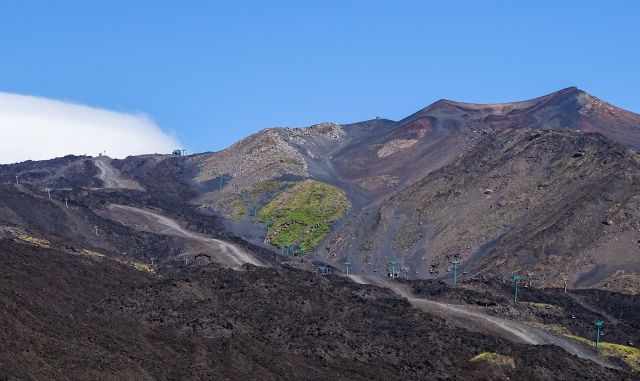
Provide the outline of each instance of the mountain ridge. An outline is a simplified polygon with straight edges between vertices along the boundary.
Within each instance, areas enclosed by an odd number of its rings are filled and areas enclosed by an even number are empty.
[[[206,218],[214,219],[232,234],[264,248],[278,252],[284,249],[268,242],[290,242],[276,238],[268,223],[259,219],[259,211],[278,196],[306,179],[319,181],[344,192],[351,206],[342,219],[329,221],[313,220],[323,226],[328,222],[330,229],[319,245],[307,254],[338,267],[348,257],[361,268],[371,255],[376,255],[376,271],[382,271],[384,262],[397,255],[392,243],[397,235],[409,232],[391,230],[346,234],[354,226],[370,226],[369,219],[380,218],[390,226],[396,226],[390,206],[399,198],[415,192],[421,184],[427,184],[445,168],[456,171],[456,165],[470,157],[483,161],[492,155],[498,155],[500,162],[516,165],[516,158],[501,153],[502,147],[517,143],[514,153],[534,144],[531,155],[552,160],[563,155],[562,150],[572,150],[571,155],[591,157],[579,148],[588,141],[593,152],[623,151],[635,148],[640,141],[640,116],[612,106],[575,87],[570,87],[530,100],[496,104],[479,104],[440,100],[399,121],[378,118],[350,124],[321,123],[305,128],[267,128],[249,136],[220,151],[185,156],[147,155],[118,160],[71,157],[41,163],[35,162],[0,167],[0,178],[6,183],[12,183],[16,176],[25,184],[70,193],[69,189],[80,186],[85,193],[100,188],[105,167],[122,178],[112,184],[137,184],[138,190],[116,190],[144,198],[157,207],[164,205],[188,205]],[[418,234],[424,242],[419,257],[441,256],[427,242],[435,245],[437,232],[428,229]],[[528,166],[542,184],[549,180],[548,170],[528,159],[517,165]],[[475,250],[499,241],[502,233],[493,229],[486,237],[472,240]],[[432,277],[434,268],[413,258],[403,266],[420,267],[414,276]],[[369,239],[359,238],[373,234],[373,240],[387,237],[383,246],[370,251]],[[283,220],[278,229],[289,226],[296,231],[303,232],[314,226],[292,227],[299,222]],[[588,175],[598,179],[604,176],[601,165],[589,160],[594,172]],[[304,212],[292,210],[290,214],[324,215],[321,211],[308,210]],[[439,277],[446,276],[446,262],[437,266]],[[627,147],[611,148],[606,141],[614,141]],[[536,145],[540,139],[556,142],[548,145]],[[621,157],[611,156],[610,160],[616,163],[624,158],[624,152]],[[415,199],[413,208],[420,209],[422,201]],[[568,135],[552,134],[547,131],[567,131]],[[575,279],[576,285],[596,285]],[[413,230],[424,230],[424,221]],[[480,171],[479,176],[497,176]],[[573,185],[565,184],[567,195]],[[605,138],[588,138],[595,133]],[[456,216],[464,211],[451,209]],[[466,171],[473,167],[473,162],[468,162]],[[447,210],[453,205],[445,204],[441,207]],[[568,206],[578,201],[567,199]],[[384,210],[383,217],[374,217]],[[456,176],[467,176],[464,171]]]

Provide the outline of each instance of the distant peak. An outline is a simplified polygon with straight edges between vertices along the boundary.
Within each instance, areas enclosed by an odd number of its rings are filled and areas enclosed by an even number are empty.
[[[578,88],[574,86],[572,86],[556,91],[556,93],[567,93],[584,92]]]
[[[551,99],[574,97],[589,99],[594,98],[586,92],[574,86],[571,86],[548,94],[543,96],[527,100],[521,101],[497,103],[471,103],[458,101],[444,98],[436,101],[418,112],[419,114],[443,108],[455,108],[469,111],[485,109],[524,108],[529,107],[538,103]]]
[[[571,86],[573,87],[568,87],[555,92],[548,95],[551,96],[555,95],[558,96],[572,96],[585,95],[589,95],[588,93],[578,88],[579,87]]]

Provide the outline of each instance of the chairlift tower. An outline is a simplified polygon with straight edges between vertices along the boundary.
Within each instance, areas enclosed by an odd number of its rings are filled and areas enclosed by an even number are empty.
[[[388,277],[393,279],[397,279],[399,276],[399,265],[396,259],[394,258],[393,258],[389,260],[388,265]]]
[[[346,275],[350,275],[351,273],[351,262],[347,259],[344,263],[345,267],[345,271]]]
[[[292,256],[294,251],[292,250],[294,249],[293,246],[289,245],[284,245],[286,246],[281,247],[281,254],[286,257]]]
[[[597,320],[595,323],[596,329],[596,333],[595,348],[598,349],[600,341],[601,332],[604,324],[604,321],[600,320]]]
[[[452,259],[451,263],[453,266],[453,286],[456,287],[457,283],[457,268],[458,266],[461,262],[459,258],[457,256]]]
[[[407,267],[403,267],[401,270],[404,275],[404,279],[407,280],[409,279],[409,268]]]
[[[524,279],[527,279],[523,276],[515,273],[512,275],[512,279],[514,284],[514,303],[517,303],[518,299],[518,294],[519,282]]]

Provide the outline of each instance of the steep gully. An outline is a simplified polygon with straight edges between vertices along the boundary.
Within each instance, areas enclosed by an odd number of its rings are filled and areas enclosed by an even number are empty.
[[[105,188],[114,188],[138,190],[144,190],[137,182],[123,177],[118,170],[111,166],[109,157],[103,157],[105,156],[94,159],[94,165],[98,168],[99,172],[97,176],[103,183]]]

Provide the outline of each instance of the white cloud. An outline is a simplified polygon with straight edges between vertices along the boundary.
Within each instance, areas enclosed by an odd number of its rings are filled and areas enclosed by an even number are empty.
[[[176,139],[166,134],[149,117],[111,111],[38,97],[26,96],[0,92],[0,163],[10,163],[27,160],[41,160],[73,154],[81,154],[96,155],[104,150],[109,157],[120,158],[132,155],[155,153],[168,153],[180,146]]]

